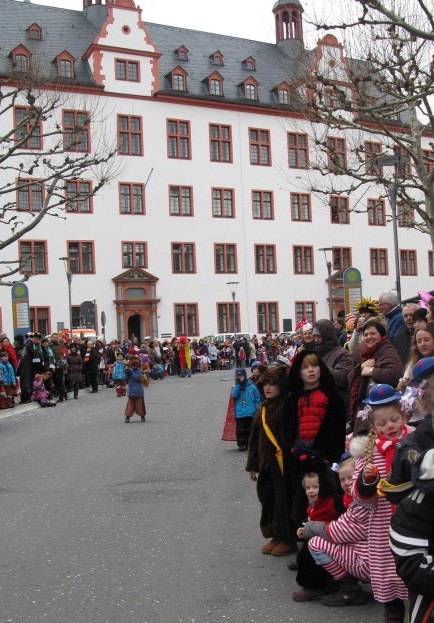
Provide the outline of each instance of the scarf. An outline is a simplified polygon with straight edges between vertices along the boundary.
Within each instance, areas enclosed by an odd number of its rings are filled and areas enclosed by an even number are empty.
[[[355,418],[359,402],[359,390],[363,378],[369,378],[361,376],[361,364],[369,359],[374,358],[373,356],[382,345],[388,341],[388,337],[385,336],[381,338],[380,342],[361,351],[360,355],[361,361],[356,370],[351,388],[350,397],[350,416],[353,421]]]
[[[404,424],[402,427],[400,436],[392,440],[387,440],[376,437],[375,442],[378,451],[380,455],[384,457],[386,462],[386,474],[389,474],[391,470],[394,453],[396,444],[404,437],[408,434],[407,428]]]

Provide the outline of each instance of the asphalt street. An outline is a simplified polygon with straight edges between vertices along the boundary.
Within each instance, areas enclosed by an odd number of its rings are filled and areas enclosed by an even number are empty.
[[[353,622],[374,623],[381,619],[381,608],[373,602],[361,607],[328,608],[318,603],[299,604],[291,599],[295,575],[286,568],[289,559],[262,555],[263,539],[259,530],[259,507],[254,486],[244,469],[246,456],[238,451],[235,444],[220,440],[233,373],[216,372],[187,379],[170,378],[152,383],[146,394],[147,422],[142,424],[137,416],[129,425],[124,423],[125,398],[116,398],[114,390],[103,388],[98,395],[86,394],[50,409],[35,409],[0,418],[0,623],[296,623]]]

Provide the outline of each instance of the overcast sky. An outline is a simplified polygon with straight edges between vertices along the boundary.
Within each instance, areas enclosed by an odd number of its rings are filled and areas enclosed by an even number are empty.
[[[136,0],[136,4],[140,5],[143,10],[143,19],[150,22],[190,28],[207,32],[212,32],[256,40],[275,42],[274,24],[272,10],[275,0],[219,0],[215,4],[205,0]],[[308,21],[313,18],[315,13],[321,17],[332,18],[333,12],[329,7],[328,12],[324,14],[324,6],[337,8],[346,0],[301,0],[305,11],[304,15],[306,40],[308,47],[312,47],[319,37],[312,28],[308,26]],[[82,10],[83,0],[31,0],[36,4],[40,4],[66,8],[74,10]]]

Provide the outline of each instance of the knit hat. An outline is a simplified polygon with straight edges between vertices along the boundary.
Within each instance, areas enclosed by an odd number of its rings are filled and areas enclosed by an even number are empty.
[[[235,371],[235,376],[243,376],[247,377],[247,373],[245,368],[237,368]]]
[[[428,311],[426,307],[420,307],[413,312],[413,321],[416,320],[426,320]]]
[[[307,322],[303,325],[302,330],[303,333],[307,332],[312,331],[312,324],[308,322]]]
[[[402,396],[401,392],[396,392],[391,385],[385,384],[378,384],[373,386],[370,390],[367,398],[361,401],[362,403],[374,406],[394,403],[401,400]]]

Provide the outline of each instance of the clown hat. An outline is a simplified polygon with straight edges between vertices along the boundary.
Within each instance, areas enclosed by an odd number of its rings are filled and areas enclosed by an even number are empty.
[[[413,376],[411,380],[411,383],[419,382],[422,379],[434,373],[434,357],[427,357],[419,360],[413,367]]]
[[[362,403],[374,406],[393,403],[398,401],[402,399],[402,394],[394,391],[393,387],[387,384],[378,384],[373,386],[370,390],[367,398],[362,401]]]

